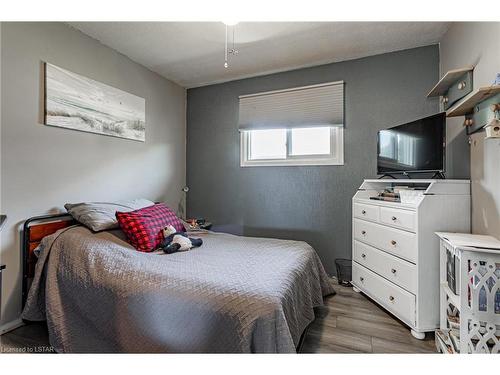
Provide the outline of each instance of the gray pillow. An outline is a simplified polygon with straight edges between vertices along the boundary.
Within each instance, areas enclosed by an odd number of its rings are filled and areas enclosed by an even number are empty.
[[[125,200],[113,202],[98,202],[78,203],[72,204],[68,203],[64,206],[68,212],[74,219],[95,232],[105,230],[114,229],[119,227],[115,214],[117,211],[124,212],[132,211],[153,205],[156,203],[146,199],[134,199],[132,200]]]

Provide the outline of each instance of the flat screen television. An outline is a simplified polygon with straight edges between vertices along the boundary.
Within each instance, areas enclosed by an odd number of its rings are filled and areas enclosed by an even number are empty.
[[[384,130],[379,131],[378,136],[377,174],[390,174],[428,172],[443,173],[445,169],[445,144],[446,122],[446,115],[444,112],[438,114],[397,126]]]

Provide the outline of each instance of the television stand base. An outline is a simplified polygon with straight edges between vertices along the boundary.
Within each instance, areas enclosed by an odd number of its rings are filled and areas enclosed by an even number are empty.
[[[445,174],[441,171],[437,171],[432,175],[431,179],[446,179]],[[398,179],[393,175],[389,173],[385,173],[379,177],[377,178],[379,179],[383,179],[386,177],[388,177],[392,179]],[[408,172],[404,171],[406,172],[402,172],[402,175],[408,178],[408,179],[412,179],[411,173],[412,174],[421,173],[423,172]],[[427,172],[430,173],[432,172]]]
[[[446,179],[445,174],[443,172],[439,171],[438,171],[436,172],[435,172],[433,176],[432,175],[431,179]]]
[[[379,179],[383,179],[385,177],[389,177],[393,179],[395,179],[397,178],[392,175],[388,173],[384,173],[383,175],[378,178]]]

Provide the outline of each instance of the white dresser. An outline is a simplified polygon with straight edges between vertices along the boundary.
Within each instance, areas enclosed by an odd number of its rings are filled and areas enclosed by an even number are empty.
[[[423,340],[426,331],[434,331],[439,325],[439,298],[440,294],[439,273],[439,240],[434,233],[439,231],[456,232],[470,232],[470,182],[466,180],[439,180],[380,179],[376,180],[365,180],[353,197],[353,208],[352,257],[353,261],[352,282],[355,291],[361,291],[378,303],[410,327],[413,336]],[[420,188],[413,197],[404,203],[373,200],[369,199],[388,188],[401,185]]]

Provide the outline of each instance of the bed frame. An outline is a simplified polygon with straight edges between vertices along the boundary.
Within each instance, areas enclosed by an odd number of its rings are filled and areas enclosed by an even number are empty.
[[[26,302],[28,291],[34,275],[37,258],[34,251],[44,237],[52,234],[61,229],[69,227],[78,223],[69,213],[61,213],[59,214],[47,215],[31,217],[24,222],[22,236],[22,268],[23,272],[22,287],[22,308],[24,308]],[[300,354],[304,341],[305,337],[309,327],[306,327],[299,340],[296,350]]]
[[[22,285],[22,305],[23,309],[27,298],[27,294],[32,280],[34,276],[35,267],[37,260],[34,251],[44,237],[54,233],[58,230],[76,224],[76,221],[67,213],[60,213],[62,214],[45,215],[28,218],[24,223],[22,235],[22,270],[23,274]]]

